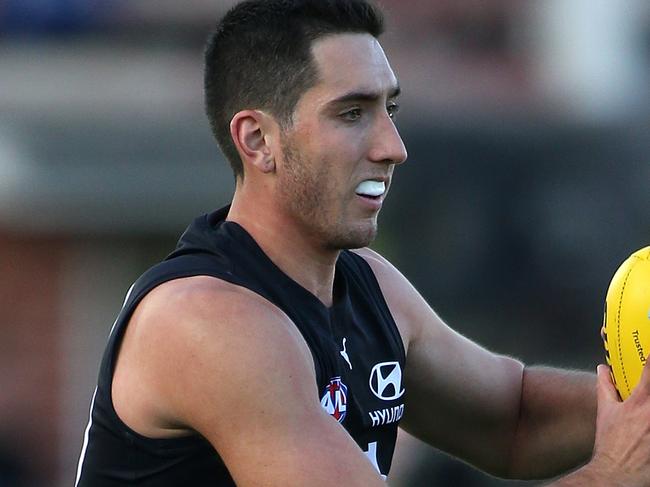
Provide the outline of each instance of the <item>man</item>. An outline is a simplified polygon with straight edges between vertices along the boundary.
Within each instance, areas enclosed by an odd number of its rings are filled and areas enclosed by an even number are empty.
[[[650,420],[650,378],[647,373],[631,399],[621,404],[604,368],[600,368],[597,389],[592,375],[544,368],[528,369],[515,359],[490,353],[449,329],[394,266],[366,247],[376,235],[378,214],[389,187],[395,166],[406,161],[406,151],[392,119],[398,110],[399,84],[376,38],[382,33],[382,14],[363,0],[255,0],[237,5],[222,20],[207,46],[205,75],[207,110],[214,132],[236,175],[236,187],[231,206],[197,219],[184,234],[175,253],[135,282],[113,329],[102,365],[78,469],[77,486],[147,485],[381,486],[390,468],[398,424],[424,440],[497,476],[525,478],[552,477],[592,458],[590,462],[555,485],[650,485],[650,441],[645,438]]]

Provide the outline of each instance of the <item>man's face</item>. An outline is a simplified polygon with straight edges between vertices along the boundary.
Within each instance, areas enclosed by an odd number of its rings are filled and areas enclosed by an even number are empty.
[[[283,204],[293,219],[311,236],[330,249],[357,248],[368,245],[375,237],[377,230],[377,216],[387,192],[394,167],[406,159],[406,151],[392,118],[397,109],[396,98],[399,90],[396,78],[378,41],[369,34],[342,34],[324,37],[313,44],[312,51],[319,74],[319,81],[301,97],[295,109],[292,126],[284,132],[282,138],[283,156],[278,168],[278,181]]]

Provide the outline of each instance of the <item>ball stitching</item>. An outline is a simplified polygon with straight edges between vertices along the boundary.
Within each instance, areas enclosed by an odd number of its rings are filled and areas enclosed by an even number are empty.
[[[631,392],[625,369],[623,362],[620,333],[621,331],[620,320],[620,316],[623,297],[627,281],[632,271],[632,266],[627,273],[623,282],[621,289],[619,300],[619,304],[617,310],[617,336],[618,356],[620,364],[628,394],[628,396]]]

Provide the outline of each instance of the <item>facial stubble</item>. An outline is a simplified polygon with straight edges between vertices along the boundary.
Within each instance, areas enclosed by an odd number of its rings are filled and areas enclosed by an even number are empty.
[[[360,222],[352,221],[348,216],[352,196],[347,196],[333,183],[334,179],[328,174],[332,169],[332,161],[322,160],[314,161],[305,156],[288,137],[283,137],[282,143],[284,159],[282,179],[279,185],[285,207],[299,224],[324,247],[329,250],[355,249],[367,246],[374,240],[377,230],[376,213],[371,220],[367,219]]]

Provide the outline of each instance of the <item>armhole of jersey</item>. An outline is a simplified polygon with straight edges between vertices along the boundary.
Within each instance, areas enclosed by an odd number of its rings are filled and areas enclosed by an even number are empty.
[[[345,251],[340,255],[345,256],[349,256],[350,263],[356,267],[364,278],[362,282],[368,289],[380,308],[388,318],[389,326],[389,330],[396,344],[401,356],[401,361],[404,365],[406,358],[406,350],[398,327],[383,294],[381,287],[371,267],[363,257],[351,251]]]
[[[274,306],[273,302],[259,290],[247,287],[228,272],[210,271],[205,259],[211,257],[207,255],[198,256],[194,254],[177,257],[171,261],[164,261],[143,274],[130,288],[125,298],[123,306],[111,329],[105,354],[100,365],[100,371],[98,383],[98,389],[104,392],[107,402],[108,412],[119,429],[135,438],[161,448],[175,448],[183,446],[187,441],[196,441],[197,437],[201,437],[199,433],[177,438],[150,438],[135,431],[120,419],[114,406],[112,394],[112,385],[117,356],[122,340],[131,318],[139,303],[154,289],[164,283],[177,279],[198,276],[208,276],[223,280],[237,286],[241,286],[254,292]],[[322,379],[322,366],[309,341],[297,327],[313,359],[316,384],[320,384]],[[188,266],[179,271],[174,269],[165,271],[168,262],[194,259],[198,258],[200,265]]]
[[[203,275],[218,278],[239,285],[235,280],[229,277],[227,273],[213,272],[205,265],[207,255],[202,256],[192,255],[187,255],[176,258],[172,261],[164,261],[145,272],[131,287],[128,292],[123,306],[118,315],[110,332],[105,354],[100,365],[100,370],[98,382],[98,390],[103,392],[106,399],[105,407],[116,427],[136,440],[145,441],[154,448],[167,449],[180,448],[203,437],[198,433],[176,438],[152,438],[141,434],[134,430],[122,420],[115,409],[112,394],[112,385],[117,357],[120,346],[131,317],[139,304],[152,290],[161,285],[172,280]],[[203,262],[203,265],[188,266],[181,270],[176,269],[177,265],[168,270],[169,263],[181,260]]]

